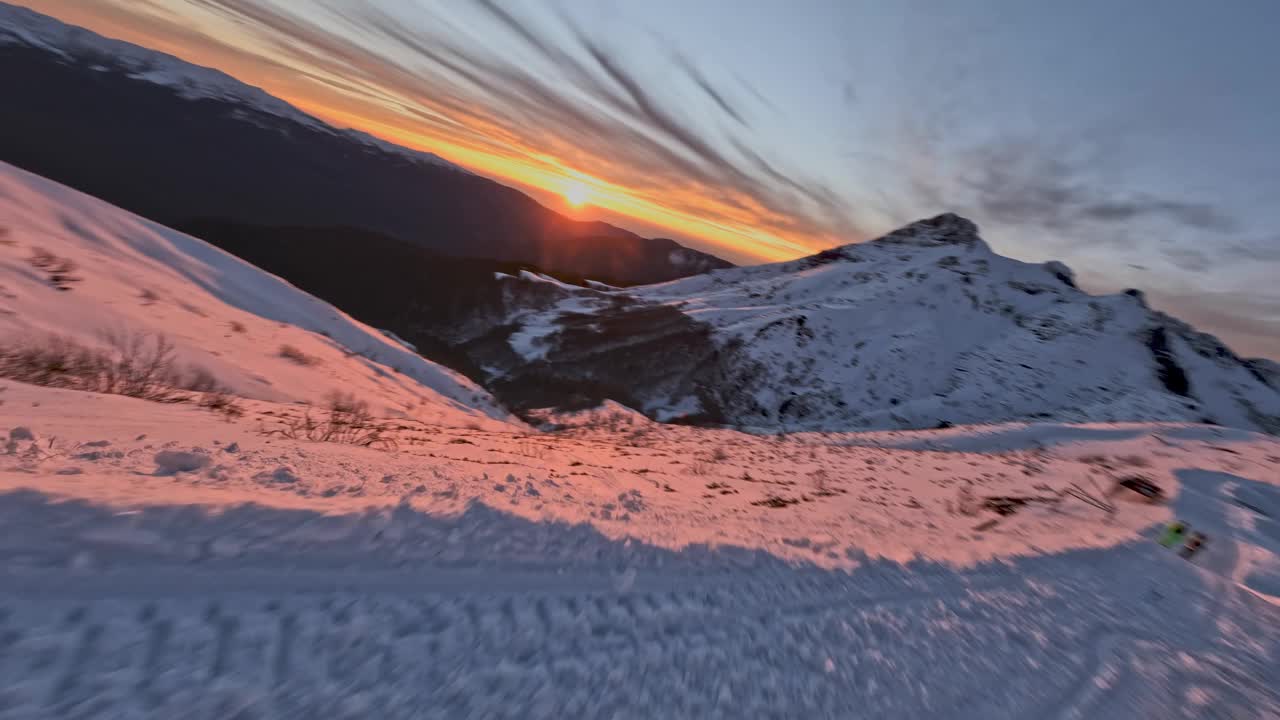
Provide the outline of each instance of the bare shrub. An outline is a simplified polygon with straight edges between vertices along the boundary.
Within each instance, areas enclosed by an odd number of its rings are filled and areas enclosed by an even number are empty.
[[[970,516],[975,515],[982,509],[982,502],[976,496],[971,488],[967,485],[962,485],[957,491],[955,506],[956,511],[962,515]]]
[[[83,280],[76,273],[78,266],[71,258],[60,257],[43,248],[33,248],[33,253],[28,262],[35,268],[45,273],[48,281],[53,287],[61,291],[71,290],[71,284]]]
[[[809,476],[813,482],[816,496],[823,497],[834,495],[830,488],[830,472],[825,468],[818,468],[810,473]]]
[[[187,375],[182,379],[181,388],[200,393],[206,393],[223,391],[224,389],[214,375],[204,367],[192,365],[188,370]]]
[[[224,416],[229,420],[243,416],[244,410],[241,406],[237,397],[225,391],[211,391],[202,394],[197,403],[199,407]]]
[[[1113,458],[1117,463],[1123,466],[1142,467],[1142,468],[1149,467],[1151,463],[1149,459],[1143,456],[1137,455],[1124,455]]]
[[[318,359],[308,355],[296,347],[286,344],[280,346],[278,352],[279,356],[296,364],[302,366],[311,366],[319,363]]]
[[[516,454],[529,458],[536,459],[545,459],[547,452],[546,447],[536,442],[528,440],[522,440],[516,444],[515,449]]]
[[[630,444],[635,447],[648,447],[652,445],[652,441],[649,437],[653,429],[651,426],[643,425],[632,430],[628,437]]]
[[[290,439],[318,442],[328,442],[391,450],[396,448],[394,440],[386,435],[394,428],[390,424],[374,420],[367,403],[348,393],[333,393],[329,398],[324,417],[316,418],[309,407],[301,417],[284,418],[280,427],[263,431],[268,435],[276,435]]]
[[[103,333],[104,348],[91,348],[68,338],[50,336],[42,340],[23,339],[0,346],[0,376],[31,384],[121,395],[156,401],[169,400],[180,381],[174,370],[173,344],[163,336],[144,333]]]
[[[181,387],[181,379],[176,369],[173,344],[166,336],[158,334],[121,332],[104,332],[100,335],[108,348],[105,356],[106,362],[100,366],[98,374],[99,385],[96,391],[158,401],[168,400],[172,398],[174,387]]]
[[[686,467],[685,473],[696,476],[704,476],[710,474],[712,467],[709,463],[703,460],[695,460]]]
[[[234,332],[243,334],[247,332],[246,326],[242,323],[238,321],[232,320],[229,324],[230,329]]]
[[[711,452],[709,459],[713,462],[721,463],[727,461],[729,458],[729,454],[723,446],[717,445]]]
[[[126,396],[157,402],[183,402],[191,399],[190,393],[198,394],[200,406],[230,416],[240,415],[240,410],[230,391],[207,369],[193,365],[182,372],[177,366],[173,344],[162,334],[115,332],[101,334],[103,346],[89,347],[69,338],[50,336],[41,339],[21,338],[0,343],[0,377],[37,385]]]
[[[774,495],[767,495],[764,499],[751,502],[752,505],[766,507],[774,509],[783,509],[790,505],[798,504],[801,500],[792,498],[786,498]]]
[[[148,288],[145,288],[140,291],[139,296],[140,299],[144,305],[153,305],[159,300],[159,296],[155,292]]]
[[[200,366],[191,365],[181,379],[180,388],[198,394],[197,406],[225,416],[229,419],[238,418],[245,413],[239,403],[239,399],[208,370]]]

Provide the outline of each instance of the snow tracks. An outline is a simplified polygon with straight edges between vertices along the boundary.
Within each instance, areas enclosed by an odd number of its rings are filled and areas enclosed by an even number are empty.
[[[779,566],[740,570],[685,566],[522,570],[514,567],[288,570],[283,567],[195,568],[161,564],[79,573],[33,569],[4,576],[0,598],[0,717],[162,717],[207,718],[370,717],[819,717],[936,718],[1101,717],[1277,717],[1278,612],[1245,592],[1216,597],[1223,587],[1176,558],[1143,545],[1104,551],[1082,551],[960,570],[924,563],[864,562],[852,573]]]

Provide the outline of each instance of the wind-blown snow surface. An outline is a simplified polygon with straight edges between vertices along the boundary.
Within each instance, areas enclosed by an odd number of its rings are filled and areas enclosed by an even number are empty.
[[[0,337],[4,343],[39,342],[51,335],[73,338],[86,345],[100,344],[102,332],[156,333],[174,341],[181,363],[204,367],[237,395],[273,401],[322,403],[331,392],[351,393],[375,406],[376,412],[446,423],[506,422],[508,416],[485,391],[458,374],[426,360],[383,333],[358,322],[332,306],[204,242],[146,220],[98,200],[0,162],[0,227],[7,229],[0,250]],[[80,280],[61,292],[29,260],[38,249],[75,262]],[[299,350],[303,364],[280,356],[285,345]]]
[[[230,424],[198,408],[4,383],[0,393],[0,516],[0,705],[4,717],[695,718],[1280,718],[1280,443],[1267,435],[1188,425],[1017,425],[907,433],[761,436],[657,424],[616,406],[558,419],[561,432],[533,433],[402,423],[396,453],[262,436],[255,430],[291,408],[257,401]],[[976,495],[1054,495],[1071,484],[1093,489],[1137,472],[1165,487],[1171,504],[1154,506],[1116,495],[1114,515],[1071,498],[1006,516],[960,513],[961,487]],[[1210,535],[1204,550],[1189,562],[1151,540],[1174,515]]]
[[[598,376],[625,356],[637,354],[626,334],[600,338],[580,328],[646,306],[676,309],[692,323],[666,322],[652,331],[666,337],[696,337],[695,324],[707,328],[716,352],[688,353],[689,364],[668,357],[646,382],[628,390],[639,408],[656,417],[674,406],[699,408],[706,416],[739,427],[770,430],[931,428],[939,425],[1019,420],[1203,422],[1280,433],[1280,388],[1272,362],[1241,359],[1217,340],[1146,306],[1139,291],[1096,297],[1076,289],[1069,269],[1060,263],[1030,264],[997,255],[979,238],[975,225],[952,214],[912,224],[873,242],[845,246],[791,262],[723,270],[658,285],[622,290],[574,289],[560,304],[517,319],[537,327],[512,335],[512,345],[536,337],[540,355],[550,360],[598,356]],[[612,356],[599,349],[610,346],[623,348]]]

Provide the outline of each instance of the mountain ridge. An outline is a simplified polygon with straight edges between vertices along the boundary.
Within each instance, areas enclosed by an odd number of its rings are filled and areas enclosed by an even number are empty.
[[[235,397],[271,402],[321,404],[331,395],[350,393],[379,413],[456,425],[478,423],[507,428],[510,416],[486,391],[463,376],[420,356],[389,336],[285,281],[205,242],[140,217],[67,187],[0,161],[0,347],[6,359],[37,349],[119,347],[118,338],[138,354],[162,341],[172,349],[174,366],[199,368],[203,376]],[[68,372],[63,363],[53,361],[47,371],[55,376]]]
[[[662,281],[732,264],[664,238],[650,239],[600,221],[577,221],[555,212],[515,189],[464,170],[431,154],[402,148],[359,131],[337,129],[227,74],[121,41],[108,39],[28,10],[0,3],[0,56],[9,71],[0,76],[0,90],[9,106],[0,119],[0,158],[172,227],[200,217],[264,225],[350,226],[380,232],[451,255],[528,262],[553,271],[610,277],[631,284]]]
[[[1206,422],[1280,433],[1280,390],[1273,362],[1241,358],[1217,338],[1147,306],[1139,290],[1094,297],[1076,287],[1071,270],[1061,262],[1025,263],[993,253],[972,222],[951,213],[910,224],[870,242],[841,246],[803,258],[774,264],[728,269],[654,285],[624,289],[558,288],[562,300],[531,312],[513,311],[508,355],[490,386],[498,396],[535,378],[544,384],[580,376],[579,389],[599,383],[602,393],[662,420],[686,418],[766,431],[919,429],[953,424],[1051,420],[1075,422],[1156,420]],[[630,358],[658,341],[697,346],[682,359],[664,353],[646,369]],[[515,277],[512,290],[539,282],[538,278]],[[611,362],[627,368],[625,376],[610,369]],[[610,327],[628,327],[634,338]]]

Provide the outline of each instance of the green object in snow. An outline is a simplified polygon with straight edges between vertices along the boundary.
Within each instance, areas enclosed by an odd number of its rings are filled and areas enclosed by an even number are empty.
[[[1164,535],[1160,540],[1161,545],[1165,547],[1172,547],[1181,543],[1185,532],[1185,526],[1182,522],[1178,521],[1170,523],[1167,527]]]

